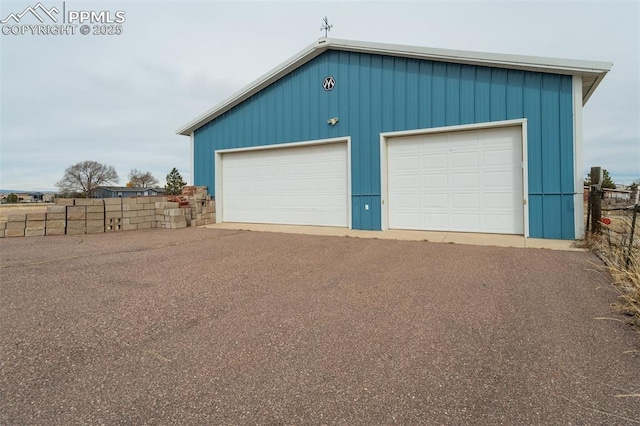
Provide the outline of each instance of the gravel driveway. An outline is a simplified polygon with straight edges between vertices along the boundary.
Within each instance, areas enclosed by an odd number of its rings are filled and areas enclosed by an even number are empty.
[[[0,424],[473,424],[640,424],[640,338],[610,310],[617,295],[591,253],[490,247],[190,228],[181,230],[155,230],[96,235],[0,239]]]

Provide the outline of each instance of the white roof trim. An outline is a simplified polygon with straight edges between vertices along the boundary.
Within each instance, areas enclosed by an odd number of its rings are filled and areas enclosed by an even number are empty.
[[[443,62],[488,66],[502,68],[588,77],[589,84],[583,84],[583,106],[613,65],[609,62],[590,61],[478,52],[365,42],[325,38],[321,38],[297,54],[281,64],[222,102],[177,130],[177,134],[188,136],[195,130],[221,115],[281,78],[328,50],[337,50],[420,59],[425,59]]]

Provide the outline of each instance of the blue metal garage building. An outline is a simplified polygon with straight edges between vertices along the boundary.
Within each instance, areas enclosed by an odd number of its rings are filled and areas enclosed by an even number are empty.
[[[459,51],[322,38],[236,94],[178,130],[178,134],[190,136],[194,185],[206,185],[218,204],[217,221],[342,226],[368,230],[410,229],[517,234],[539,238],[574,239],[583,234],[582,108],[611,67],[610,63]]]

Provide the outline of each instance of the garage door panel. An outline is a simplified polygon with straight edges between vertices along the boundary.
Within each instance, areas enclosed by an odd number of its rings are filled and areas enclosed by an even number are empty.
[[[514,153],[510,150],[504,149],[502,150],[488,150],[483,153],[482,160],[484,167],[503,167],[514,164],[520,164],[514,161]]]
[[[477,168],[479,164],[479,156],[477,152],[455,152],[451,154],[451,167],[456,168]],[[446,161],[441,160],[442,164],[446,164]]]
[[[441,170],[447,168],[447,164],[448,158],[446,153],[439,154],[423,155],[421,157],[422,164],[422,168],[428,170]]]
[[[493,171],[485,172],[482,176],[482,184],[484,188],[491,189],[502,189],[506,192],[511,193],[512,189],[512,184],[513,180],[517,178],[512,170],[507,170],[505,171]]]
[[[421,145],[421,151],[425,153],[431,154],[444,153],[448,151],[448,142],[446,137],[442,137],[438,136],[433,138],[428,144],[425,144],[421,136],[416,136],[413,140]],[[406,151],[410,153],[413,151],[411,147],[405,147]]]
[[[418,181],[416,181],[414,174],[398,174],[397,179],[394,184],[394,189],[400,192],[415,191],[419,190],[420,186]]]
[[[479,194],[471,193],[465,193],[461,194],[451,194],[452,202],[452,209],[469,209],[471,208],[476,209],[480,209],[480,198]]]
[[[417,193],[399,193],[397,199],[398,205],[405,209],[418,209],[420,206],[420,195]]]
[[[510,127],[457,132],[419,135],[387,139],[388,216],[389,228],[524,234],[524,210],[522,204],[522,147],[520,127]],[[411,158],[421,158],[418,166]],[[413,198],[411,194],[419,194],[420,198]]]
[[[444,213],[432,212],[425,212],[421,215],[422,219],[421,224],[421,229],[428,225],[431,230],[439,230],[437,231],[446,230],[449,228],[449,218],[448,214]],[[418,228],[406,227],[403,229],[416,229]]]
[[[470,148],[474,149],[478,146],[479,134],[475,131],[461,131],[457,132],[443,133],[441,138],[447,142],[447,147],[451,149],[466,149]]]
[[[422,207],[426,209],[448,209],[448,198],[449,200],[448,194],[444,193],[438,194],[430,193],[428,194],[423,194],[422,197],[423,202]]]
[[[411,211],[407,210],[397,215],[394,219],[394,228],[405,229],[412,226],[417,223],[420,223],[421,212],[417,211]]]
[[[222,154],[222,220],[229,222],[241,222],[336,226],[347,227],[349,222],[348,211],[348,184],[347,143],[342,143],[329,144],[226,153]]]
[[[451,189],[458,190],[468,189],[473,188],[478,188],[479,184],[478,180],[479,176],[477,172],[467,173],[460,173],[452,172],[451,174],[452,180],[451,185]]]
[[[511,229],[516,226],[513,216],[509,214],[489,214],[484,216],[485,227],[498,230],[502,230],[503,233],[509,233]]]
[[[408,176],[407,179],[415,183],[420,189],[437,190],[441,188],[446,188],[448,180],[448,175],[445,173],[431,173],[427,171],[421,174],[421,182],[413,176],[414,177]]]
[[[451,226],[456,229],[462,231],[466,231],[473,232],[481,227],[481,218],[480,214],[464,213],[457,213],[453,212],[451,215],[452,221]]]
[[[511,195],[512,194],[498,193],[486,193],[482,195],[484,200],[484,205],[489,207],[493,210],[503,210],[508,209],[509,211],[513,211],[517,212],[523,210],[517,208],[523,205],[521,201],[515,201]]]
[[[405,156],[399,155],[396,159],[396,164],[395,166],[398,171],[414,171],[420,169],[420,163],[419,159],[412,155]]]

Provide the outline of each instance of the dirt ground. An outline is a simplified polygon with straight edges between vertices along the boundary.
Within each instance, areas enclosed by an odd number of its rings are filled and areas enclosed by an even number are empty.
[[[560,424],[591,424],[624,425],[640,423],[640,338],[610,307],[618,296],[592,253],[268,233],[214,229],[189,228],[75,236],[0,239],[0,424]]]

